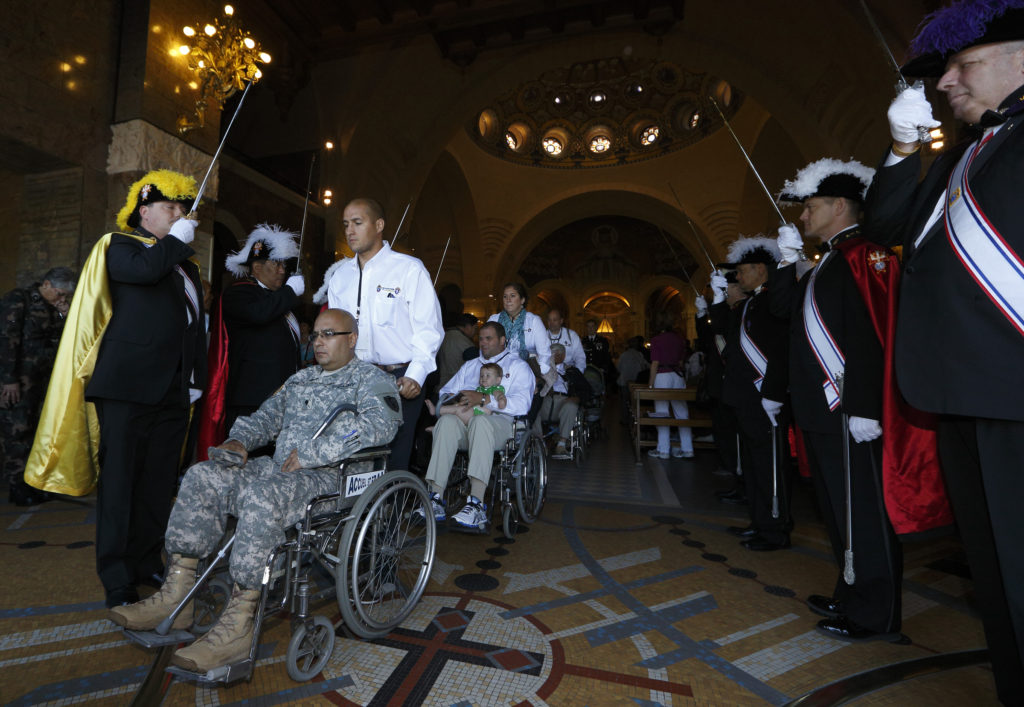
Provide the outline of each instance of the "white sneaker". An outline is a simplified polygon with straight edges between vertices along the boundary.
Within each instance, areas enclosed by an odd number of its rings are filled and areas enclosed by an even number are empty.
[[[485,532],[488,524],[486,505],[474,496],[469,496],[466,504],[452,519],[459,527]]]
[[[434,492],[430,493],[431,508],[436,522],[444,522],[446,518],[446,512],[440,495]],[[416,522],[424,523],[424,512],[421,507],[417,507],[413,512],[413,517]]]
[[[692,451],[687,452],[679,448],[677,448],[672,450],[671,456],[675,458],[681,458],[690,459],[694,458],[694,452]]]
[[[670,455],[667,453],[658,452],[657,448],[649,450],[648,455],[649,457],[661,459],[668,459]]]

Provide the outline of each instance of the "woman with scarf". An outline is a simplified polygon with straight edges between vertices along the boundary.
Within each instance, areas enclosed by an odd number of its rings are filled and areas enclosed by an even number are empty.
[[[550,341],[544,324],[539,316],[526,310],[527,294],[525,286],[520,283],[508,283],[504,286],[502,298],[503,311],[490,317],[488,321],[497,321],[505,328],[508,350],[516,353],[524,360],[529,361],[531,354],[535,356],[541,373],[546,380],[549,376],[550,364]]]

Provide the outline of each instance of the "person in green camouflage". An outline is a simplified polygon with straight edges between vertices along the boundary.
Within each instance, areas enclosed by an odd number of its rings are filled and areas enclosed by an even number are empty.
[[[34,505],[49,499],[48,494],[28,486],[23,477],[26,462],[30,452],[63,327],[64,317],[76,284],[76,275],[69,268],[59,267],[48,270],[41,283],[9,291],[0,301],[0,454],[3,460],[3,475],[9,483],[9,502],[21,506]]]
[[[285,540],[285,529],[301,519],[310,498],[338,490],[337,464],[363,447],[388,444],[401,424],[401,405],[394,377],[355,357],[356,324],[349,312],[329,309],[320,314],[311,333],[317,364],[293,374],[253,415],[237,418],[225,443],[211,450],[211,459],[192,466],[185,476],[168,524],[164,545],[172,560],[162,589],[139,603],[112,608],[108,617],[117,624],[133,630],[151,630],[169,614],[194,584],[198,559],[212,553],[223,534],[228,514],[238,517],[229,569],[235,584],[232,597],[216,625],[198,641],[175,652],[172,663],[198,673],[245,659],[253,636],[253,619],[268,553]],[[354,404],[359,413],[341,412],[314,441],[314,435],[338,404]],[[249,459],[247,452],[276,439],[275,456]],[[174,629],[190,625],[192,612],[186,608],[175,621]]]

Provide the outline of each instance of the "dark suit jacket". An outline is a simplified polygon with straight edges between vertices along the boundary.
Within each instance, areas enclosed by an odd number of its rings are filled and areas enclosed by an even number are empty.
[[[761,397],[780,402],[786,402],[788,378],[788,321],[773,314],[770,310],[768,287],[750,299],[746,311],[745,324],[748,334],[767,359],[767,370],[759,393],[754,382],[760,375],[743,353],[739,339],[740,326],[730,327],[730,337],[727,344],[727,357],[722,399],[727,404],[740,408],[761,408]],[[743,302],[733,315],[739,320],[743,312]]]
[[[841,405],[833,411],[829,410],[823,388],[826,378],[812,351],[805,332],[803,306],[811,273],[807,273],[797,282],[795,265],[770,270],[770,290],[772,308],[775,313],[790,318],[789,351],[789,388],[796,422],[804,430],[841,434],[841,413],[882,421],[883,365],[882,348],[849,266],[841,252],[829,254],[817,275],[815,283],[815,299],[824,322],[844,355],[846,363]]]
[[[910,404],[928,412],[1024,421],[1024,365],[1024,339],[959,262],[946,237],[941,217],[917,248],[912,245],[928,219],[966,145],[962,145],[937,159],[919,185],[920,159],[917,153],[890,167],[880,167],[867,196],[865,230],[870,239],[888,245],[904,245],[903,269],[896,340],[896,371],[899,388]],[[1019,257],[1024,257],[1024,112],[1017,112],[979,153],[968,177],[975,197],[991,222]]]
[[[204,389],[206,381],[206,348],[201,284],[198,267],[187,259],[195,253],[192,248],[171,235],[163,238],[150,247],[123,234],[113,233],[106,257],[107,272],[113,303],[113,315],[105,330],[94,371],[85,393],[88,400],[100,398],[156,405],[172,394],[172,387],[178,388],[183,407],[187,403],[189,387]],[[197,291],[199,315],[189,324],[184,282],[174,266],[180,264],[192,281]]]
[[[258,406],[299,368],[299,347],[284,316],[298,303],[298,298],[290,287],[284,286],[274,292],[261,286],[255,280],[247,278],[233,283],[226,288],[222,296],[222,312],[228,335],[228,383],[226,391],[226,404],[230,406]]]

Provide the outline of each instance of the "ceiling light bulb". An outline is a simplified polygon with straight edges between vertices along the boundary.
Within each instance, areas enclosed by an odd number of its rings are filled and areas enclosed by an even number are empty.
[[[333,194],[332,190],[328,188],[324,190],[323,195],[326,197],[331,197],[334,195]]]
[[[224,14],[229,16],[233,15],[234,11],[234,10],[233,6],[229,5],[225,5],[224,8]]]
[[[328,140],[329,141],[326,141],[324,146],[327,150],[331,150],[334,148],[334,144],[332,141]]]
[[[249,49],[253,49],[255,45],[254,40],[250,37],[244,37],[243,42],[244,46]]]
[[[196,33],[194,29],[190,26],[186,26],[183,28],[183,32],[186,36],[191,37],[195,35]]]
[[[331,201],[332,201],[331,198],[327,197],[326,196],[323,200],[323,203],[325,206],[330,205]]]
[[[207,24],[204,28],[204,32],[206,35],[211,37],[215,35],[217,30],[213,25]]]
[[[181,45],[178,49],[179,54],[184,55],[188,55],[190,52],[190,47],[187,45]]]
[[[261,70],[257,69],[254,75],[255,79],[259,79],[262,78],[262,74],[263,75]]]
[[[260,60],[264,63],[270,63],[272,59],[271,55],[265,52],[261,52],[259,55]]]
[[[201,59],[198,62],[198,67],[201,68],[205,68],[205,61]]]

